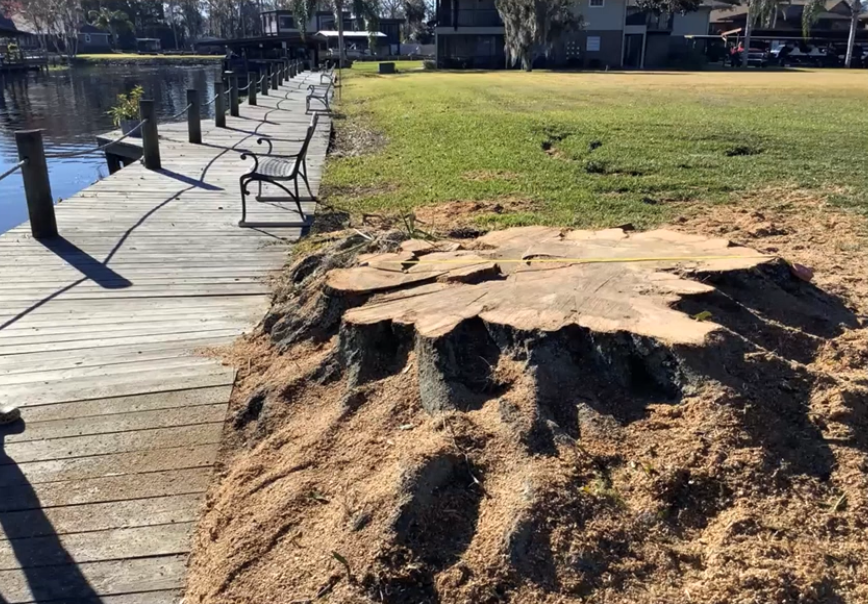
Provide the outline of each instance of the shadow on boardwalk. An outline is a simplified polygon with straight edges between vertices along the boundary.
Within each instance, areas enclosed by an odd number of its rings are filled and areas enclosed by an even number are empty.
[[[34,489],[14,459],[6,453],[5,436],[24,433],[25,423],[20,421],[7,426],[0,426],[0,480],[5,495],[0,503],[0,526],[27,582],[31,595],[26,601],[35,603],[52,602],[99,604],[101,600],[61,542],[53,526],[43,510]],[[0,604],[9,604],[18,600],[18,596],[10,601],[4,598],[3,591],[9,587],[0,584]]]

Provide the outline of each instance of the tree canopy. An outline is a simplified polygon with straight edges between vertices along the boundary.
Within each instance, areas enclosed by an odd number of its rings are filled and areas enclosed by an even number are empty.
[[[495,5],[504,23],[505,48],[508,60],[514,65],[520,63],[522,68],[529,72],[532,68],[535,50],[540,49],[547,55],[551,50],[553,45],[563,34],[581,28],[582,17],[573,12],[574,3],[569,0],[495,0]]]

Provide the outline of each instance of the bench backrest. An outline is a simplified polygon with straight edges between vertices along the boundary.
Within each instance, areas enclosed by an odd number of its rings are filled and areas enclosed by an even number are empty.
[[[318,122],[319,114],[314,113],[311,121],[308,127],[306,135],[298,155],[298,160],[297,165],[301,163],[305,158],[307,152]]]

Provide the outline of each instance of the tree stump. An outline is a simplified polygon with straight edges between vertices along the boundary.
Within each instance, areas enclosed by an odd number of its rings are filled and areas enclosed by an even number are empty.
[[[702,347],[721,326],[702,314],[694,318],[676,308],[683,298],[711,294],[715,287],[702,281],[713,275],[743,275],[775,260],[748,248],[731,246],[728,241],[661,230],[631,234],[620,229],[564,232],[556,228],[530,227],[493,232],[478,239],[471,250],[439,252],[408,241],[399,252],[361,256],[359,266],[335,270],[328,275],[327,289],[334,295],[368,300],[343,314],[342,341],[353,343],[352,363],[370,367],[383,364],[382,350],[403,348],[390,343],[399,331],[413,334],[423,404],[430,412],[473,406],[491,380],[498,359],[503,353],[527,363],[537,375],[539,395],[575,372],[571,365],[592,362],[626,386],[642,383],[656,391],[670,392],[686,381],[676,351],[678,347]],[[368,369],[353,374],[377,376],[378,372]],[[366,357],[377,354],[376,362],[367,362]]]

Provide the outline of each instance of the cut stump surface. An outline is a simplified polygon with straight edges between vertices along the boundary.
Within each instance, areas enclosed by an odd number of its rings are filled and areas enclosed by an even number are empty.
[[[526,227],[490,233],[477,240],[478,251],[434,252],[433,246],[405,245],[402,252],[366,257],[360,266],[331,272],[327,285],[335,292],[354,295],[388,292],[345,314],[345,322],[367,325],[387,321],[414,326],[420,336],[436,337],[452,330],[461,322],[476,317],[490,323],[525,331],[556,331],[571,324],[600,332],[628,331],[674,344],[698,344],[718,326],[711,321],[698,321],[670,307],[683,296],[710,293],[713,287],[684,277],[692,272],[713,272],[746,271],[773,259],[748,248],[732,246],[726,239],[709,238],[662,230],[629,234],[618,228],[601,231],[567,231],[543,227]]]

